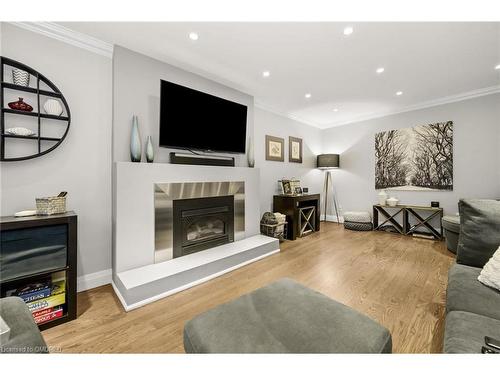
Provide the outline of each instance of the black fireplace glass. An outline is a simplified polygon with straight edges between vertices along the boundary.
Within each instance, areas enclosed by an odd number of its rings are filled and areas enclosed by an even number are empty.
[[[173,258],[175,258],[193,253],[234,241],[234,196],[223,196],[200,198],[173,200]]]

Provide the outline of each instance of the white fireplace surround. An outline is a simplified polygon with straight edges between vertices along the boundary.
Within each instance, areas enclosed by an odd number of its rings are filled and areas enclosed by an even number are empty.
[[[260,185],[259,170],[254,168],[177,165],[173,164],[116,162],[114,167],[113,244],[113,287],[125,309],[129,310],[198,284],[279,251],[279,240],[259,235],[260,208],[259,197]],[[163,262],[155,263],[155,221],[154,194],[155,184],[176,183],[227,182],[240,181],[244,183],[244,230],[234,242]]]

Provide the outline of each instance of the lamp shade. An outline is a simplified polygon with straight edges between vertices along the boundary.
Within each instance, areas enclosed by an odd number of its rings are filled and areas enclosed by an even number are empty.
[[[317,156],[317,168],[322,169],[339,168],[339,154],[321,154]]]

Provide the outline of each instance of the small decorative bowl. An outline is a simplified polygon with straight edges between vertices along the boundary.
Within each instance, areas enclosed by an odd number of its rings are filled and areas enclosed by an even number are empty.
[[[390,198],[386,200],[386,204],[391,207],[394,207],[398,205],[399,201],[397,198],[393,197]]]

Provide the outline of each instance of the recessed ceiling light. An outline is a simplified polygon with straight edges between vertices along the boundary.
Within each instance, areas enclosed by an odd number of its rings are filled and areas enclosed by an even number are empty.
[[[262,76],[267,78],[268,77],[270,76],[270,72],[268,71],[263,71]]]
[[[198,40],[199,37],[197,33],[193,32],[190,32],[189,34],[189,38],[194,41]]]
[[[386,68],[380,67],[376,69],[376,73],[379,74],[383,73],[385,70],[385,69]]]
[[[307,99],[311,98],[312,95],[310,93],[306,93],[305,96],[306,100]]]
[[[400,96],[404,93],[401,91],[397,91],[396,94],[398,96]]]
[[[495,66],[495,70],[500,70],[500,64],[499,64]]]
[[[338,108],[334,108],[333,110],[334,112],[338,112],[340,110]]]
[[[353,27],[349,26],[350,27],[345,27],[343,31],[344,35],[346,35],[347,36],[352,34],[354,30]]]

